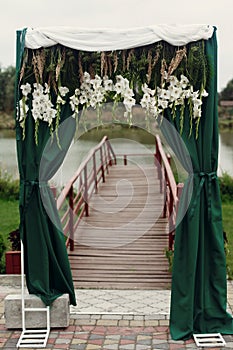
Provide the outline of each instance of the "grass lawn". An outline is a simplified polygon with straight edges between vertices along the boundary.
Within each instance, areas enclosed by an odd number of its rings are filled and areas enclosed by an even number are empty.
[[[10,247],[10,243],[7,239],[9,233],[19,227],[19,215],[18,204],[18,200],[10,200],[8,201],[4,199],[0,199],[0,235],[2,235],[8,247]]]
[[[222,204],[223,222],[223,228],[227,235],[228,243],[227,247],[228,249],[227,259],[228,273],[228,277],[233,280],[233,203],[228,202],[230,203],[224,203]]]

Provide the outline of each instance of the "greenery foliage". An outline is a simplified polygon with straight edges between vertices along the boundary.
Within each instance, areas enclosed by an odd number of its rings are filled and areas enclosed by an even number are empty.
[[[219,100],[233,100],[233,79],[231,80],[227,83],[227,86],[223,89],[219,95]]]
[[[13,111],[14,107],[14,95],[15,75],[15,67],[11,66],[7,67],[9,68],[3,69],[0,68],[0,112],[3,113],[9,114]]]
[[[11,248],[13,251],[17,251],[21,250],[20,239],[20,232],[18,228],[17,229],[10,232],[8,238],[8,239],[11,243]]]
[[[14,180],[5,170],[5,172],[0,169],[0,197],[4,199],[11,200],[17,200],[19,197],[19,180]]]
[[[221,194],[222,203],[233,202],[233,179],[228,173],[224,172],[221,177],[219,177],[220,188]]]
[[[106,52],[91,52],[79,51],[59,45],[49,48],[44,48],[33,50],[29,49],[25,49],[23,61],[20,76],[20,82],[23,84],[36,82],[42,84],[47,83],[53,89],[56,95],[59,85],[67,86],[73,95],[75,89],[80,87],[83,80],[83,76],[84,72],[88,72],[93,79],[96,74],[102,77],[106,75],[113,80],[117,75],[122,75],[130,81],[132,89],[137,90],[142,84],[147,83],[152,89],[157,86],[161,86],[164,78],[163,74],[166,69],[169,75],[176,73],[176,76],[183,74],[187,76],[194,88],[198,90],[205,87],[207,72],[207,64],[205,55],[204,40],[190,43],[182,47],[175,47],[163,41],[154,44],[136,48]],[[143,91],[138,91],[139,96]]]

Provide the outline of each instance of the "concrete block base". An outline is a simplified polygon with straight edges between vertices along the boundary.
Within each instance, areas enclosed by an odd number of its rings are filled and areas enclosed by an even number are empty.
[[[5,298],[4,302],[5,324],[6,328],[11,329],[17,329],[22,328],[22,315],[21,294],[10,294]],[[69,325],[70,314],[69,305],[69,294],[64,294],[56,299],[53,303],[50,308],[50,327],[53,328],[68,327]],[[46,328],[46,312],[28,311],[25,314],[25,318],[26,328],[30,329],[39,328]],[[36,296],[28,293],[25,297],[25,307],[32,308],[40,308],[45,306],[41,299]]]

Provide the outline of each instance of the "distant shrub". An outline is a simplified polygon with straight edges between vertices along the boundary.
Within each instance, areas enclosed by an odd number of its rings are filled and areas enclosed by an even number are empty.
[[[16,199],[16,201],[19,197],[19,180],[15,180],[5,171],[3,172],[0,168],[0,194],[1,198],[11,200]]]
[[[219,178],[220,187],[221,195],[222,202],[233,202],[233,177],[231,177],[228,173],[224,172]]]
[[[8,239],[11,243],[11,248],[13,251],[17,251],[21,250],[20,233],[19,229],[17,227],[17,229],[10,232],[8,238]]]

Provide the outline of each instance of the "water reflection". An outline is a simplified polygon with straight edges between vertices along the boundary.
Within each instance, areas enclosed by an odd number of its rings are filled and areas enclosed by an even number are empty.
[[[224,131],[220,133],[219,152],[219,166],[218,171],[220,175],[222,172],[226,172],[232,175],[233,177],[233,131]]]
[[[69,169],[69,175],[64,175],[64,166],[60,171],[59,176],[65,179],[76,171],[78,166],[83,159],[92,147],[96,145],[100,141],[104,135],[108,135],[109,139],[118,138],[124,139],[126,140],[117,146],[122,150],[133,146],[127,145],[127,139],[131,139],[136,141],[141,144],[146,146],[150,151],[154,152],[154,136],[144,130],[140,129],[117,126],[117,127],[100,130],[95,129],[90,132],[85,134],[76,142],[74,142],[70,149],[66,159],[67,169]],[[11,130],[0,130],[0,165],[1,169],[6,170],[14,177],[18,177],[17,159],[16,152],[15,132]],[[219,165],[218,173],[220,174],[224,171],[228,172],[233,177],[233,131],[224,131],[220,133]]]

